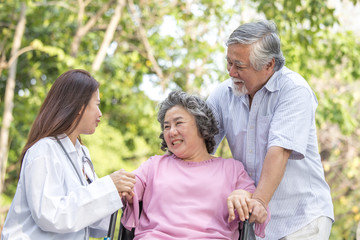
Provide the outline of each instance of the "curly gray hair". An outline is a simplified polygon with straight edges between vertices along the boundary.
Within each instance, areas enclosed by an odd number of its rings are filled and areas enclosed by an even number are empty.
[[[164,138],[163,129],[164,131],[164,120],[166,112],[170,109],[175,106],[181,106],[187,111],[195,117],[196,124],[200,134],[203,137],[208,153],[212,153],[215,147],[215,143],[214,136],[219,132],[215,118],[212,111],[205,101],[198,97],[197,96],[188,94],[182,91],[172,91],[164,101],[159,104],[159,108],[157,120],[158,120],[161,126],[162,131],[159,138],[162,139],[161,148],[163,151],[167,151],[168,147]]]
[[[236,29],[232,33],[227,41],[226,45],[237,44],[251,45],[251,50],[249,59],[251,64],[255,70],[259,71],[274,58],[275,60],[275,65],[274,70],[277,71],[283,67],[285,63],[285,58],[282,53],[280,45],[281,45],[280,40],[275,23],[271,21],[258,21],[260,22],[248,23],[241,25]]]

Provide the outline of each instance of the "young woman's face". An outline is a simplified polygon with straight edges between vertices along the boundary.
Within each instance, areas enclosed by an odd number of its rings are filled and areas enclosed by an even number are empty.
[[[200,135],[196,124],[195,117],[187,111],[181,106],[174,106],[167,111],[165,115],[164,122],[164,128],[163,132],[166,143],[169,150],[178,157],[184,160],[192,160],[201,154],[207,153],[207,152],[204,140]]]
[[[78,126],[79,132],[79,134],[93,134],[100,121],[100,116],[101,118],[102,114],[99,108],[100,103],[99,90],[98,88],[92,95],[92,96],[87,106],[84,110],[83,116],[82,117]]]

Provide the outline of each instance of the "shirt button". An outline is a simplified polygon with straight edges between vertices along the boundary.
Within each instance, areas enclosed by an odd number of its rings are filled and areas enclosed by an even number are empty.
[[[251,149],[248,151],[251,153],[254,151]]]

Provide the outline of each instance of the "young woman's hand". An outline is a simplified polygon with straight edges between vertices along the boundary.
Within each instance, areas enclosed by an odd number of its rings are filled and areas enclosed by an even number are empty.
[[[125,192],[129,196],[127,197],[124,195],[127,199],[130,195],[132,199],[132,197],[134,194],[133,190],[135,182],[136,182],[135,178],[135,174],[130,172],[127,172],[123,169],[122,169],[110,174],[110,176],[116,187],[120,195],[121,198]]]

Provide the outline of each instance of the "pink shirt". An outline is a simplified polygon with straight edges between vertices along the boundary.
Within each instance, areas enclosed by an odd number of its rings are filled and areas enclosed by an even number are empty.
[[[254,182],[245,171],[242,163],[233,159],[216,158],[202,162],[186,162],[173,155],[163,155],[161,156],[154,156],[145,162],[135,171],[136,177],[134,204],[126,207],[122,221],[126,228],[136,227],[134,239],[238,239],[238,219],[228,223],[227,198],[234,189],[243,189],[253,193],[255,189]],[[255,226],[256,234],[263,237],[269,216],[265,224]],[[143,200],[143,209],[139,220],[139,207],[137,201]]]

